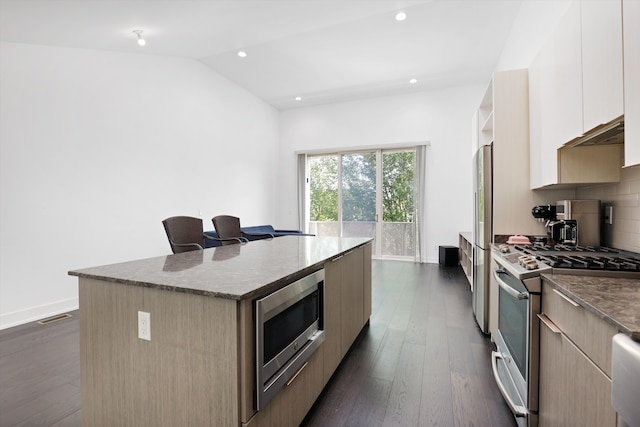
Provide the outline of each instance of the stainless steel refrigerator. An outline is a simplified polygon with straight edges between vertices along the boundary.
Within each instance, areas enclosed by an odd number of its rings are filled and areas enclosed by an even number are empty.
[[[474,224],[473,237],[474,245],[473,249],[472,296],[473,311],[477,322],[483,333],[489,334],[489,279],[491,260],[491,251],[490,247],[493,233],[492,222],[492,144],[483,146],[478,150],[474,157]]]

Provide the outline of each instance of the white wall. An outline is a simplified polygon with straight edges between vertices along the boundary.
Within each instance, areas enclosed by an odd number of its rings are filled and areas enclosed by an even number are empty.
[[[497,64],[495,71],[499,71],[528,68],[535,58],[543,45],[569,8],[571,0],[524,0],[516,16],[507,40]]]
[[[295,152],[300,151],[363,146],[368,147],[401,143],[414,144],[429,141],[431,145],[427,152],[427,178],[426,201],[427,209],[425,213],[427,262],[438,262],[438,245],[458,245],[458,232],[472,230],[472,161],[469,151],[471,140],[471,118],[480,101],[484,86],[470,86],[450,89],[379,98],[283,111],[280,115],[280,153],[282,162],[279,174],[280,204],[279,219],[288,227],[297,227],[297,201]]]
[[[138,55],[4,43],[0,47],[0,329],[77,307],[77,278],[67,276],[68,270],[171,253],[160,220],[176,214],[202,216],[206,229],[212,229],[210,217],[223,213],[239,215],[245,224],[272,223],[275,218],[275,173],[278,162],[278,115],[277,111],[196,61],[148,55]]]

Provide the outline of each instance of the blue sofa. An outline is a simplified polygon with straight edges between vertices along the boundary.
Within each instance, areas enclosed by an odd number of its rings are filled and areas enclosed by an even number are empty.
[[[270,238],[270,235],[277,237],[289,235],[302,236],[316,236],[313,234],[307,234],[303,233],[299,230],[293,230],[275,229],[270,225],[261,225],[257,226],[240,227],[244,237],[250,241]],[[215,239],[219,237],[216,231],[205,231],[204,234],[213,238],[213,239],[205,239],[205,248],[221,246],[221,242]]]

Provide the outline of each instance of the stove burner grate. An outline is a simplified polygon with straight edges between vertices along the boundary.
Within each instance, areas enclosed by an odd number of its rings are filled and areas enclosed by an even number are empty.
[[[577,255],[538,255],[538,259],[548,264],[554,268],[579,269],[602,270],[629,271],[636,271],[640,272],[640,260],[616,256],[598,255],[589,255],[585,256]]]

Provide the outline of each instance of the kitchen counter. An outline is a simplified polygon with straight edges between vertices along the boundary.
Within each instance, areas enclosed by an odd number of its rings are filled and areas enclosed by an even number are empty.
[[[153,288],[237,300],[247,299],[264,292],[274,290],[291,281],[321,267],[325,261],[345,253],[370,241],[370,238],[349,238],[302,236],[283,236],[275,239],[254,241],[243,245],[231,245],[152,258],[70,271],[69,275],[115,283]]]
[[[631,279],[559,274],[542,274],[543,281],[580,304],[592,313],[614,326],[620,331],[628,335],[633,339],[640,342],[640,279]]]

